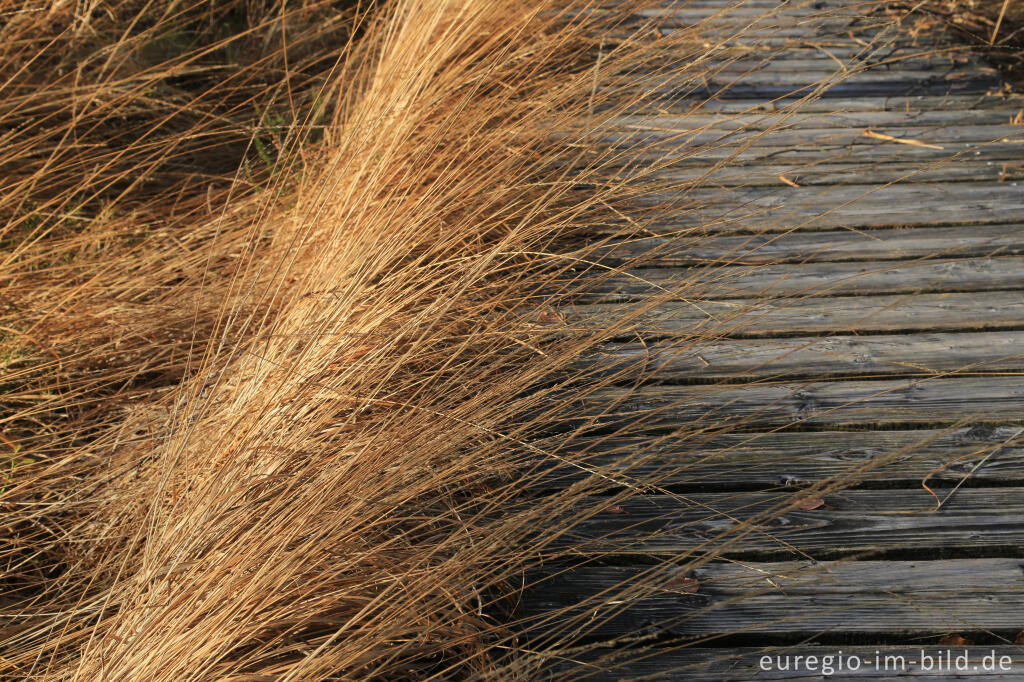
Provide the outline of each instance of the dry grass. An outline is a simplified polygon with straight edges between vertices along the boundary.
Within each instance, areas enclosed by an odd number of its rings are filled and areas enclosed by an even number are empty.
[[[1013,0],[929,0],[904,7],[944,28],[951,28],[966,36],[978,46],[986,48],[988,53],[1003,61],[1016,62],[1018,71],[1024,44],[1024,5]]]
[[[365,37],[319,88],[316,74],[296,83],[295,34],[271,57],[230,65],[240,76],[221,80],[220,51],[288,22],[255,12],[255,26],[153,65],[143,57],[153,44],[195,34],[202,9],[144,6],[134,10],[146,31],[118,34],[132,19],[67,13],[50,37],[33,33],[55,8],[8,15],[6,44],[25,51],[5,63],[53,57],[52,81],[15,70],[5,122],[11,145],[4,270],[5,293],[20,304],[6,311],[5,441],[15,453],[2,497],[8,534],[4,676],[45,679],[313,679],[331,675],[413,677],[497,669],[511,648],[493,603],[524,564],[525,540],[568,500],[522,501],[509,479],[537,454],[524,440],[547,419],[534,413],[552,389],[524,393],[589,342],[550,343],[551,325],[523,317],[523,306],[568,266],[542,254],[615,196],[612,186],[583,200],[572,189],[601,165],[574,150],[551,154],[551,133],[602,106],[593,83],[606,79],[595,28],[616,18],[593,14],[573,25],[534,6],[408,2],[358,20]],[[291,126],[275,173],[228,175],[240,158],[249,170],[257,159],[230,145],[261,136],[250,129],[278,105],[295,121],[319,99],[336,111],[318,143],[289,148],[310,126]],[[208,79],[169,103],[164,92],[178,78]],[[305,35],[306,44],[351,32],[351,17],[333,33]],[[26,128],[21,117],[48,107],[52,116]],[[605,48],[618,67],[635,46]],[[306,61],[321,66],[327,57],[315,50]],[[325,26],[315,11],[304,30]]]
[[[635,232],[660,212],[687,205],[687,183],[658,182],[658,161],[637,169],[647,145],[594,146],[621,111],[640,101],[656,111],[669,76],[677,97],[730,58],[698,40],[700,27],[666,37],[625,21],[628,8],[559,13],[548,2],[398,1],[369,12],[314,3],[286,11],[267,5],[149,3],[87,13],[61,3],[0,8],[0,63],[4,64],[2,233],[3,442],[11,457],[2,493],[5,623],[0,675],[6,679],[240,680],[531,678],[545,657],[525,648],[513,598],[529,569],[572,550],[556,545],[573,524],[615,503],[615,498],[658,483],[591,469],[587,455],[564,445],[593,426],[573,413],[577,400],[618,379],[569,370],[601,341],[635,331],[643,307],[591,329],[568,329],[558,310],[572,300],[601,240],[567,256],[559,245],[600,223]],[[555,496],[529,492],[553,464],[595,473]],[[677,341],[682,350],[722,332],[709,327]],[[641,414],[620,431],[643,427]],[[693,559],[714,556],[712,543]]]

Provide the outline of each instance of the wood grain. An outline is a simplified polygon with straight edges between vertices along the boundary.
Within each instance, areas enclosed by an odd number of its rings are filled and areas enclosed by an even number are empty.
[[[822,427],[862,425],[951,424],[964,420],[980,423],[1024,423],[1024,375],[1007,375],[916,380],[848,380],[700,386],[646,386],[635,389],[613,387],[596,390],[576,401],[573,420],[595,419],[610,426],[630,423],[635,428],[668,429],[682,424],[690,428],[711,423],[728,424],[735,428],[763,425]]]
[[[895,260],[932,257],[977,257],[1003,254],[1008,255],[1024,253],[1024,223],[961,227],[936,227],[924,229],[878,229],[865,233],[849,230],[762,235],[650,237],[626,241],[622,240],[583,249],[582,257],[615,265],[630,262],[651,266],[726,264],[735,261],[750,261],[761,264]]]
[[[799,562],[710,564],[692,571],[701,588],[693,595],[671,585],[681,577],[680,569],[643,567],[593,567],[561,572],[525,594],[522,609],[527,618],[565,609],[558,622],[563,636],[571,636],[572,617],[586,621],[590,634],[607,637],[648,634],[785,633],[812,636],[824,633],[878,633],[913,635],[982,630],[1013,633],[1019,629],[1024,608],[1024,578],[1018,558],[929,561],[901,561]],[[623,597],[613,604],[593,604],[594,595],[613,593],[628,585]]]
[[[705,300],[697,298],[689,302],[667,302],[655,306],[626,304],[584,304],[565,309],[569,326],[583,329],[609,325],[618,320],[636,319],[628,325],[631,332],[657,336],[738,335],[750,337],[842,332],[940,331],[1002,329],[1021,326],[1024,321],[1024,298],[1019,291],[994,291],[979,293],[913,294],[858,296],[844,298],[840,303],[835,298],[811,297],[772,300],[768,299]]]
[[[882,261],[736,266],[706,266],[686,268],[654,268],[632,269],[619,274],[597,276],[592,284],[585,284],[585,295],[577,298],[581,301],[603,302],[676,293],[676,300],[702,298],[724,299],[768,296],[897,294],[901,293],[1008,290],[1024,288],[1024,256],[1008,256],[993,258],[933,259],[898,263]]]
[[[821,187],[790,187],[784,192],[772,187],[694,189],[679,200],[679,214],[671,220],[646,226],[647,233],[667,233],[698,227],[710,233],[741,230],[756,232],[869,227],[998,223],[1024,214],[1024,190],[1012,183],[947,183],[876,185],[840,185]],[[656,195],[650,199],[651,203],[664,201],[664,197]],[[1024,136],[1019,147],[1024,150]]]
[[[695,347],[678,347],[669,342],[607,344],[575,363],[573,369],[617,376],[620,381],[634,382],[639,379],[663,383],[679,383],[688,381],[743,380],[794,377],[818,379],[822,378],[882,376],[933,377],[951,374],[1018,373],[1024,371],[1024,332],[1020,331],[965,333],[927,333],[908,335],[845,335],[772,339],[741,339],[710,341]]]
[[[815,509],[792,509],[779,514],[778,510],[812,498],[794,487],[770,492],[693,493],[637,495],[617,503],[613,513],[606,499],[598,497],[574,510],[590,516],[561,538],[560,544],[596,554],[677,555],[720,547],[717,552],[728,555],[773,552],[818,558],[828,555],[915,550],[980,550],[987,547],[1006,548],[1024,544],[1024,526],[1019,521],[1024,512],[1024,488],[953,489],[936,487],[930,492],[920,486],[904,490],[850,490],[814,499]],[[737,544],[737,533],[746,532]]]
[[[997,425],[939,429],[844,431],[812,431],[687,434],[652,437],[577,437],[566,443],[559,439],[561,456],[536,463],[531,472],[530,487],[540,490],[560,488],[590,476],[598,476],[603,485],[619,486],[621,482],[657,480],[661,486],[675,490],[705,492],[709,489],[734,489],[797,486],[842,476],[860,483],[875,482],[891,487],[917,487],[930,476],[934,487],[949,486],[968,480],[974,484],[999,485],[1024,483],[1024,443],[1020,426]],[[553,445],[542,441],[536,445],[542,452]]]

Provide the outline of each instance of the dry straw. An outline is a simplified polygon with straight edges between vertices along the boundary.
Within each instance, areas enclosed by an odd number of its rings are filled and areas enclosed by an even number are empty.
[[[695,208],[688,192],[729,160],[683,180],[661,172],[676,158],[729,140],[692,141],[699,128],[652,136],[643,124],[624,136],[620,122],[700,107],[678,102],[737,57],[723,45],[704,41],[702,25],[662,34],[624,9],[581,3],[398,0],[378,7],[151,2],[112,7],[57,2],[0,6],[3,262],[3,447],[11,452],[3,486],[5,593],[0,678],[50,680],[533,679],[560,646],[595,624],[584,613],[544,615],[546,636],[518,618],[516,596],[536,569],[580,550],[565,541],[573,526],[629,495],[656,489],[663,472],[639,474],[645,457],[625,458],[611,469],[591,463],[602,433],[641,434],[657,413],[615,417],[616,404],[593,413],[579,408],[590,395],[614,384],[638,385],[653,368],[642,363],[598,372],[581,359],[609,339],[641,331],[645,314],[667,299],[693,300],[686,283],[657,288],[644,303],[584,327],[567,323],[564,312],[576,297],[658,253],[607,266],[608,242],[648,236],[643,227],[667,212]],[[682,353],[727,332],[743,311],[677,337],[671,346]],[[674,563],[705,562],[751,531],[742,526]],[[691,424],[695,443],[735,424]],[[568,472],[572,484],[551,493],[552,470]],[[632,598],[652,587],[624,586]]]

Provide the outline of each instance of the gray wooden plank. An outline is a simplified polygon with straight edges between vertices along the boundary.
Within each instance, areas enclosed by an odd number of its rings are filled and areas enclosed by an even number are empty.
[[[607,302],[656,295],[685,299],[702,298],[723,299],[802,295],[826,296],[928,292],[1009,290],[1024,287],[1024,256],[1006,256],[994,258],[931,259],[909,262],[876,261],[738,266],[707,266],[686,268],[644,268],[627,270],[621,273],[595,273],[592,284],[584,281],[585,294],[576,299],[581,302]]]
[[[851,32],[861,39],[878,43],[885,41],[912,44],[907,40],[897,35],[892,21],[885,18],[868,18],[850,13],[831,12],[826,10],[799,18],[772,15],[764,12],[755,12],[747,15],[731,16],[724,14],[713,19],[707,15],[685,21],[671,17],[639,18],[643,22],[656,28],[662,35],[693,34],[692,28],[700,23],[700,36],[714,39],[720,44],[724,42],[737,44],[787,46],[793,42],[817,39],[833,39],[853,50],[861,49],[862,45],[850,37]],[[630,37],[630,31],[634,30],[639,21],[606,32],[607,39],[616,40]]]
[[[691,8],[706,7],[710,8],[719,7],[754,8],[758,7],[777,8],[784,6],[796,8],[802,7],[819,11],[826,8],[846,8],[869,7],[878,0],[665,0],[657,5],[668,10],[685,11]]]
[[[823,229],[926,225],[975,224],[1014,220],[1024,213],[1024,189],[1015,182],[1000,183],[954,183],[875,185],[845,185],[788,188],[761,187],[718,189],[711,188],[686,191],[684,197],[673,197],[669,191],[643,198],[645,204],[660,205],[670,200],[680,202],[671,219],[644,226],[647,233],[662,234],[697,228],[710,232],[745,230],[756,232],[781,231],[796,229]]]
[[[895,96],[874,96],[843,99],[834,98],[805,100],[796,98],[780,98],[768,100],[762,98],[688,101],[640,103],[631,110],[638,114],[644,112],[661,114],[670,113],[695,113],[705,115],[713,113],[736,114],[746,113],[790,111],[803,114],[819,113],[888,112],[899,112],[989,110],[1002,110],[1008,113],[1018,110],[1024,105],[1024,97],[1012,94],[1005,97],[998,94],[959,94],[929,95],[917,93],[902,93]]]
[[[722,647],[702,646],[621,650],[598,649],[564,654],[565,658],[551,664],[548,669],[559,674],[558,679],[594,682],[632,681],[665,682],[685,680],[689,682],[733,682],[751,680],[785,680],[876,681],[911,678],[916,682],[947,682],[951,680],[984,680],[1014,682],[1024,679],[1024,659],[1020,646],[1002,645],[953,646],[936,644],[934,639],[915,645],[859,645],[801,645],[766,647]]]
[[[1024,544],[1024,488],[962,488],[953,494],[951,489],[934,487],[932,493],[920,487],[903,490],[849,490],[825,496],[819,508],[782,510],[809,498],[806,493],[793,489],[769,492],[687,493],[668,495],[637,495],[610,505],[605,497],[579,503],[573,513],[590,515],[561,537],[557,545],[592,554],[665,555],[684,554],[699,550],[710,550],[739,531],[748,531],[741,541],[721,550],[727,554],[771,552],[798,553],[811,557],[849,553],[865,553],[899,550],[980,550],[987,547],[1004,548]],[[937,512],[939,502],[948,499]]]
[[[757,63],[736,62],[716,68],[712,66],[705,75],[709,87],[726,84],[731,88],[739,85],[760,91],[785,95],[797,88],[819,83],[828,84],[829,89],[863,90],[870,87],[893,89],[898,85],[909,84],[911,88],[941,87],[945,88],[977,88],[983,90],[999,80],[998,72],[991,67],[960,70],[947,62],[943,67],[912,69],[859,68],[845,69],[839,64],[822,61],[816,67],[790,70],[757,68]]]
[[[895,96],[910,93],[933,95],[956,94],[984,94],[1001,85],[1000,76],[984,72],[973,74],[952,74],[947,77],[936,75],[923,80],[920,74],[907,74],[903,77],[871,71],[834,78],[808,77],[802,80],[796,77],[775,82],[760,77],[742,78],[710,78],[697,90],[690,82],[674,90],[666,90],[662,94],[666,96],[712,96],[724,99],[749,99],[753,98],[770,99],[814,94],[823,98],[834,98]]]
[[[915,145],[877,139],[865,135],[869,127],[834,127],[828,128],[787,126],[773,129],[722,129],[718,127],[672,128],[640,123],[613,127],[594,137],[593,145],[626,148],[643,145],[666,154],[677,153],[680,145],[695,147],[702,145],[714,145],[719,154],[726,150],[744,147],[761,148],[809,147],[814,149],[860,146],[896,151]],[[980,150],[984,144],[1015,143],[1019,149],[1024,143],[1024,130],[1021,126],[1009,125],[1004,120],[1003,124],[946,126],[905,125],[901,127],[883,127],[869,128],[873,132],[883,134],[895,133],[894,138],[941,146],[943,152],[950,144],[961,145],[976,143]]]
[[[802,50],[778,50],[732,55],[726,54],[702,61],[706,74],[748,74],[755,71],[760,74],[821,74],[817,77],[830,74],[853,74],[868,71],[892,74],[901,73],[928,78],[939,74],[957,72],[994,73],[995,69],[967,51],[961,53],[903,50],[863,55],[841,50],[825,52],[809,48]]]
[[[976,423],[1024,422],[1024,375],[1007,375],[911,380],[848,380],[690,386],[655,385],[632,388],[609,387],[596,390],[576,401],[573,422],[592,420],[610,427],[628,423],[633,427],[664,430],[681,427],[698,428],[702,425],[730,424],[734,428],[771,425],[814,427],[919,424],[927,425],[952,424],[965,420]]]
[[[871,5],[865,2],[857,3],[820,3],[807,0],[803,2],[752,3],[742,2],[726,2],[692,4],[688,2],[637,9],[632,16],[640,18],[674,20],[687,23],[694,19],[701,19],[712,16],[722,16],[726,18],[787,18],[790,22],[798,19],[840,15],[849,19],[860,18]]]
[[[804,129],[822,130],[847,128],[884,130],[893,127],[900,128],[903,136],[905,128],[965,126],[994,126],[1009,125],[1012,118],[1011,107],[959,110],[927,110],[915,109],[908,111],[903,109],[858,111],[845,111],[841,110],[776,112],[767,111],[706,113],[702,109],[692,112],[672,114],[658,113],[648,115],[628,114],[613,119],[609,124],[616,127],[681,131],[711,129],[724,131],[737,130]]]
[[[710,167],[687,165],[668,168],[648,174],[650,178],[679,183],[699,183],[705,186],[771,186],[780,188],[790,186],[791,182],[803,186],[846,184],[881,184],[897,182],[946,182],[955,181],[996,182],[1024,180],[1024,165],[1016,158],[1000,158],[994,149],[986,149],[978,156],[970,155],[967,160],[905,163],[896,156],[887,160],[865,161],[861,163],[810,163],[731,165],[714,164]]]
[[[965,227],[931,227],[923,229],[873,229],[866,233],[849,230],[758,235],[726,236],[684,235],[673,238],[655,237],[612,242],[598,247],[585,247],[582,256],[587,260],[599,260],[611,264],[641,263],[651,266],[726,264],[736,261],[757,263],[763,265],[778,263],[876,261],[948,256],[977,257],[1001,254],[1010,255],[1024,253],[1024,224],[996,224]]]
[[[651,336],[680,336],[691,339],[699,335],[756,337],[841,332],[867,332],[987,330],[1018,328],[1024,321],[1024,298],[1019,291],[995,291],[991,292],[854,296],[838,301],[834,298],[818,297],[779,299],[694,300],[687,302],[667,302],[652,306],[648,304],[612,303],[583,304],[564,309],[569,332],[575,329],[589,330],[599,327],[611,330],[617,328]]]
[[[539,450],[556,447],[567,456],[538,463],[528,479],[535,490],[562,487],[596,474],[603,484],[617,486],[634,481],[658,481],[661,486],[677,489],[701,489],[711,486],[777,486],[819,482],[839,476],[857,476],[862,481],[880,481],[890,485],[917,486],[929,476],[936,486],[955,484],[967,479],[975,483],[1006,483],[1024,480],[1024,446],[1019,425],[938,429],[860,431],[810,431],[692,434],[651,437],[607,437],[585,436],[550,444],[537,443]]]
[[[818,337],[793,337],[778,339],[729,339],[713,340],[693,346],[681,346],[668,342],[605,344],[575,363],[573,370],[608,376],[615,375],[618,380],[631,382],[644,379],[668,383],[730,379],[756,379],[788,377],[814,378],[884,376],[928,377],[951,373],[972,374],[1024,371],[1024,331],[995,331],[991,332],[902,334],[892,335],[841,335]]]
[[[753,19],[776,17],[790,23],[822,17],[843,17],[848,20],[862,17],[869,13],[873,3],[876,8],[881,6],[877,0],[863,0],[859,3],[840,4],[832,0],[826,2],[819,0],[781,0],[774,2],[764,2],[760,0],[729,0],[714,2],[707,2],[699,0],[687,0],[655,3],[635,7],[629,16],[629,24],[656,22],[660,25],[689,26],[695,21],[702,21],[710,18],[731,20],[737,23],[748,23]],[[579,11],[588,15],[603,16],[613,11],[606,7],[596,6]]]
[[[666,143],[643,148],[616,149],[611,147],[593,152],[606,160],[609,169],[646,163],[657,167],[651,177],[671,180],[674,169],[695,167],[709,172],[725,165],[741,168],[751,168],[756,174],[758,166],[773,166],[784,164],[795,167],[832,163],[840,163],[863,166],[863,173],[880,164],[892,163],[915,164],[922,168],[949,165],[964,162],[995,162],[1018,163],[1021,157],[1022,143],[1016,139],[1004,142],[947,142],[938,149],[865,138],[865,144],[849,145],[842,144],[782,146],[754,145],[743,147],[726,142],[706,145],[693,145]],[[877,188],[881,185],[876,179],[870,179],[863,184]],[[680,191],[692,189],[692,185],[680,185]]]
[[[978,630],[1016,632],[1020,627],[1024,601],[1024,579],[1018,558],[930,561],[876,561],[709,564],[692,571],[701,586],[693,595],[676,586],[682,569],[639,567],[589,567],[559,573],[523,595],[523,613],[531,619],[561,611],[557,631],[564,639],[573,637],[573,626],[592,635],[608,637],[643,634],[785,633],[814,636],[823,633],[883,633],[915,635]],[[622,592],[622,597],[607,603],[609,595]]]
[[[893,26],[889,17],[872,17],[857,8],[817,7],[808,4],[803,6],[781,5],[774,7],[745,5],[668,8],[639,8],[630,15],[630,21],[624,24],[630,28],[639,23],[655,26],[664,32],[680,29],[684,30],[700,24],[702,34],[727,37],[740,31],[736,37],[751,38],[766,35],[813,35],[828,31],[844,35],[853,28],[859,33],[882,30]],[[626,35],[625,31],[612,30],[609,35]]]
[[[826,9],[845,9],[870,8],[877,5],[878,0],[665,0],[652,8],[648,8],[649,12],[657,16],[659,9],[666,11],[683,12],[698,8],[735,8],[730,11],[737,11],[745,9],[762,8],[778,9],[783,7],[811,12],[819,12]]]

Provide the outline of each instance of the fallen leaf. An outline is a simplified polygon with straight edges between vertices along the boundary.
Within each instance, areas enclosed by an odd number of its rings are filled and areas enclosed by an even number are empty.
[[[565,317],[562,313],[544,311],[539,314],[536,321],[541,324],[565,324]]]
[[[671,579],[665,585],[665,587],[677,591],[691,594],[699,592],[701,584],[699,580],[695,578],[683,576]]]
[[[606,511],[610,513],[621,514],[630,514],[626,509],[619,505],[615,505],[606,509]]]
[[[820,508],[826,506],[825,501],[821,498],[811,498],[798,498],[797,502],[795,503],[794,508],[800,510],[808,511]]]
[[[925,143],[917,140],[906,138],[898,138],[866,129],[862,135],[874,139],[927,148],[942,150],[942,146]]]
[[[967,646],[972,643],[958,634],[950,634],[942,637],[938,642],[940,645]]]

